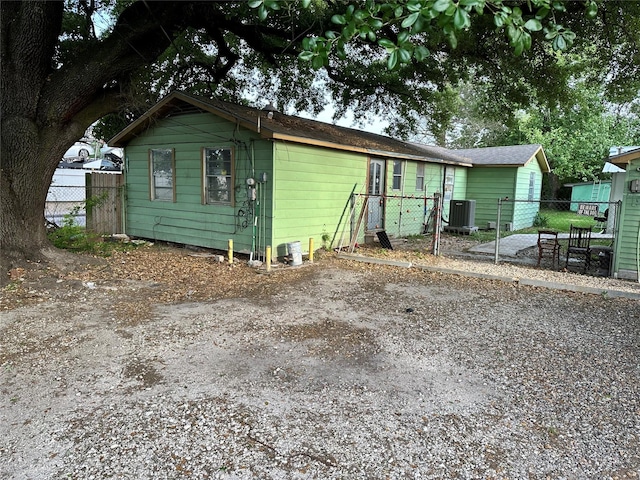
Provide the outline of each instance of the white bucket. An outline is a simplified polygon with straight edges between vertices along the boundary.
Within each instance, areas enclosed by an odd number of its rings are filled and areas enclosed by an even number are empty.
[[[293,242],[287,243],[287,248],[291,261],[291,265],[295,266],[302,265],[302,260],[301,245],[300,241]]]

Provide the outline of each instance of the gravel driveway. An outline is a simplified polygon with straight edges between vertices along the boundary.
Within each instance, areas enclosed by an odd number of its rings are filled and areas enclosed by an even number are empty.
[[[157,479],[192,478],[249,479],[366,479],[399,478],[620,479],[640,476],[640,304],[639,300],[565,292],[443,274],[342,261],[300,268],[298,275],[249,273],[253,282],[224,297],[174,302],[151,301],[167,285],[142,279],[117,280],[96,276],[92,282],[59,278],[33,291],[34,301],[0,313],[0,479],[94,478]],[[209,278],[223,275],[211,269]],[[267,290],[255,287],[269,281]]]

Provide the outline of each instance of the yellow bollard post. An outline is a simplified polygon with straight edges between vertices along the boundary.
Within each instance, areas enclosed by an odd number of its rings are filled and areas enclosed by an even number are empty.
[[[309,262],[312,263],[313,263],[314,259],[314,240],[312,236],[310,239],[309,237]]]
[[[265,259],[266,263],[266,271],[269,272],[270,272],[271,268],[271,246],[267,244],[266,249]]]
[[[233,239],[229,239],[228,242],[228,262],[229,264],[233,264]]]

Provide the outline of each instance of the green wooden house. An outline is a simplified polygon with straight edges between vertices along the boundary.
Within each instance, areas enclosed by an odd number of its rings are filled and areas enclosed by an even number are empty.
[[[613,271],[615,277],[640,281],[640,149],[636,149],[609,158],[609,162],[624,169],[625,173],[615,173],[613,181],[620,185],[620,190],[622,195],[616,242],[614,246]]]
[[[348,220],[350,199],[353,192],[369,196],[366,230],[388,229],[391,234],[420,233],[425,213],[422,202],[412,210],[417,222],[402,222],[392,204],[403,195],[423,196],[432,194],[455,180],[457,198],[465,198],[467,169],[471,166],[469,161],[448,150],[404,142],[383,136],[282,114],[271,108],[261,110],[240,105],[174,92],[163,99],[111,140],[110,145],[125,148],[125,231],[132,236],[224,250],[232,239],[235,250],[244,253],[263,252],[268,244],[275,256],[284,256],[291,242],[300,242],[303,253],[307,251],[308,239],[313,238],[317,248],[332,241],[341,223]]]
[[[470,160],[473,166],[467,173],[465,198],[475,200],[475,224],[481,228],[495,225],[498,199],[518,200],[515,202],[503,202],[501,213],[501,229],[516,230],[532,226],[539,209],[539,201],[541,197],[543,174],[551,171],[542,145],[517,145],[515,146],[505,146],[454,150],[455,153]]]

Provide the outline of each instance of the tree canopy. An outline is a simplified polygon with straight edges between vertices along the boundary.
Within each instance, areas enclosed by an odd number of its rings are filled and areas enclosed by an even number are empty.
[[[48,245],[42,213],[52,174],[66,149],[97,120],[115,112],[128,119],[173,88],[244,102],[276,101],[281,109],[320,111],[330,95],[340,115],[349,108],[359,116],[394,118],[407,135],[415,131],[416,119],[428,113],[435,136],[441,136],[457,89],[463,82],[482,85],[491,99],[490,108],[510,116],[526,105],[561,107],[572,94],[570,87],[575,80],[602,86],[603,96],[619,105],[637,97],[640,83],[640,3],[635,1],[499,0],[418,0],[334,2],[329,0],[165,1],[104,0],[28,1],[1,1],[0,84],[1,123],[0,228],[4,266],[16,259],[35,257]]]

